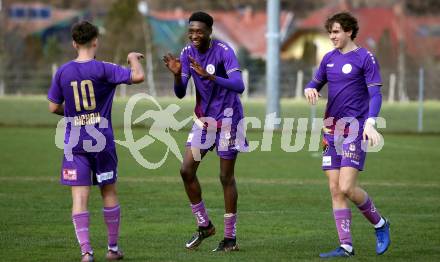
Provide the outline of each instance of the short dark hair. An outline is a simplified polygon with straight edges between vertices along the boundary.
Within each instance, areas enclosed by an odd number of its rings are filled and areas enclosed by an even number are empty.
[[[351,38],[352,40],[356,38],[359,28],[357,20],[353,15],[348,12],[342,12],[336,14],[329,18],[327,20],[325,24],[325,28],[330,34],[333,25],[335,22],[340,24],[344,32],[347,32],[352,31]]]
[[[197,21],[202,22],[206,24],[208,28],[212,28],[213,22],[214,22],[212,16],[204,12],[200,11],[196,12],[194,12],[191,16],[190,15],[189,22],[193,21]]]
[[[82,45],[90,43],[94,38],[98,37],[98,28],[94,25],[87,21],[82,21],[75,23],[72,27],[71,32],[72,38],[77,44]]]

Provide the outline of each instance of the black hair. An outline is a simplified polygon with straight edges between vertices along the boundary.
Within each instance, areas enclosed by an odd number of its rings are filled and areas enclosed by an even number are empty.
[[[325,28],[330,34],[333,25],[335,22],[340,24],[344,32],[347,32],[352,31],[351,38],[352,40],[356,38],[359,28],[357,20],[354,16],[347,12],[342,12],[336,14],[329,18],[327,20],[325,24]]]
[[[72,38],[76,43],[80,45],[84,45],[89,43],[98,36],[98,28],[94,25],[87,21],[82,21],[75,23],[72,27],[71,32]]]
[[[206,24],[208,28],[212,28],[213,22],[214,22],[212,16],[204,12],[200,11],[196,12],[194,12],[190,17],[188,22],[195,21],[202,22]]]

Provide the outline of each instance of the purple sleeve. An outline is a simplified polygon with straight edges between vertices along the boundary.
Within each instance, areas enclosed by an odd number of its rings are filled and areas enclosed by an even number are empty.
[[[226,47],[224,50],[223,56],[224,58],[223,63],[227,74],[229,75],[233,72],[238,71],[240,71],[240,67],[237,59],[234,52],[231,47]]]
[[[315,73],[311,81],[307,84],[305,88],[314,88],[318,90],[318,93],[327,82],[326,66],[327,62],[327,56],[324,56],[317,71]]]
[[[367,87],[378,86],[382,86],[382,82],[380,74],[380,68],[378,63],[372,53],[368,52],[367,51],[367,55],[365,58],[363,66],[365,80]]]
[[[240,71],[234,71],[228,74],[228,78],[224,78],[216,76],[215,81],[215,83],[221,86],[230,90],[241,94],[244,90],[244,85]]]
[[[104,65],[105,75],[107,82],[111,83],[116,85],[124,83],[127,84],[131,84],[131,69],[114,64],[113,63],[103,62]]]
[[[381,107],[382,101],[382,97],[380,89],[380,86],[373,86],[368,88],[369,95],[370,99],[369,106],[369,110],[368,117],[376,118],[379,114]]]
[[[182,84],[180,85],[176,85],[178,84],[174,83],[174,91],[177,97],[179,98],[183,98],[186,94],[186,90],[188,82],[190,77],[189,64],[188,59],[186,53],[185,55],[183,50],[180,57],[180,60],[182,69],[181,76],[181,80]]]
[[[60,71],[58,70],[54,76],[52,80],[51,86],[48,92],[48,100],[56,104],[62,104],[64,101],[64,97],[62,91],[62,89],[60,83]]]

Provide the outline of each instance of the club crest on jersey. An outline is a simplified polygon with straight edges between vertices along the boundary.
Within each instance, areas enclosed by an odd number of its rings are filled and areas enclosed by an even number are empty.
[[[352,70],[352,65],[350,64],[345,64],[342,68],[342,72],[345,74],[347,74],[351,72]]]
[[[215,69],[214,65],[210,64],[209,63],[206,67],[206,71],[210,74],[213,75],[215,73]]]

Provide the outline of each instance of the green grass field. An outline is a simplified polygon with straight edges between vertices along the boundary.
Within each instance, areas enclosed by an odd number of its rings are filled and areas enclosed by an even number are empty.
[[[120,245],[126,253],[126,261],[303,261],[318,260],[317,253],[337,247],[337,236],[331,211],[330,197],[325,178],[320,169],[321,160],[318,154],[303,150],[296,153],[286,153],[280,149],[280,133],[275,133],[271,152],[256,151],[239,156],[236,171],[239,194],[239,217],[237,231],[241,252],[214,255],[211,251],[222,237],[223,227],[223,195],[218,178],[218,159],[213,152],[204,159],[198,173],[209,214],[217,228],[217,235],[205,241],[197,251],[189,252],[183,246],[195,229],[195,223],[178,173],[179,162],[172,154],[161,168],[154,170],[144,169],[135,161],[127,149],[118,146],[119,168],[119,194],[122,210],[122,219]],[[58,183],[62,152],[54,145],[55,125],[58,118],[47,113],[47,105],[43,97],[0,98],[0,183],[0,244],[2,251],[1,261],[79,261],[79,251],[70,217],[70,190]],[[379,210],[392,221],[392,244],[389,251],[382,257],[376,257],[374,230],[355,208],[353,208],[353,238],[356,251],[355,261],[440,261],[440,138],[439,103],[429,102],[425,109],[426,129],[430,134],[421,135],[408,133],[415,130],[416,119],[408,116],[417,116],[415,104],[397,105],[383,105],[389,128],[384,130],[385,146],[381,152],[368,154],[366,169],[361,175],[360,182],[373,198]],[[97,261],[103,261],[107,243],[99,193],[95,187],[90,200],[91,224],[91,239]],[[295,117],[309,115],[306,104],[283,101],[283,116]],[[161,158],[165,149],[163,144],[156,142],[142,152],[150,161]],[[247,102],[245,109],[249,116],[260,116],[264,114],[264,104],[260,102]],[[113,108],[115,126],[122,126],[122,112],[126,100],[118,100]],[[188,116],[192,107],[192,102],[184,101],[178,119]],[[184,145],[187,135],[187,131],[172,133],[180,145]],[[255,130],[248,135],[249,140],[261,140],[261,132]],[[123,129],[116,128],[116,138],[124,140]],[[144,135],[147,129],[136,128],[136,137]],[[176,100],[162,99],[162,106]]]

